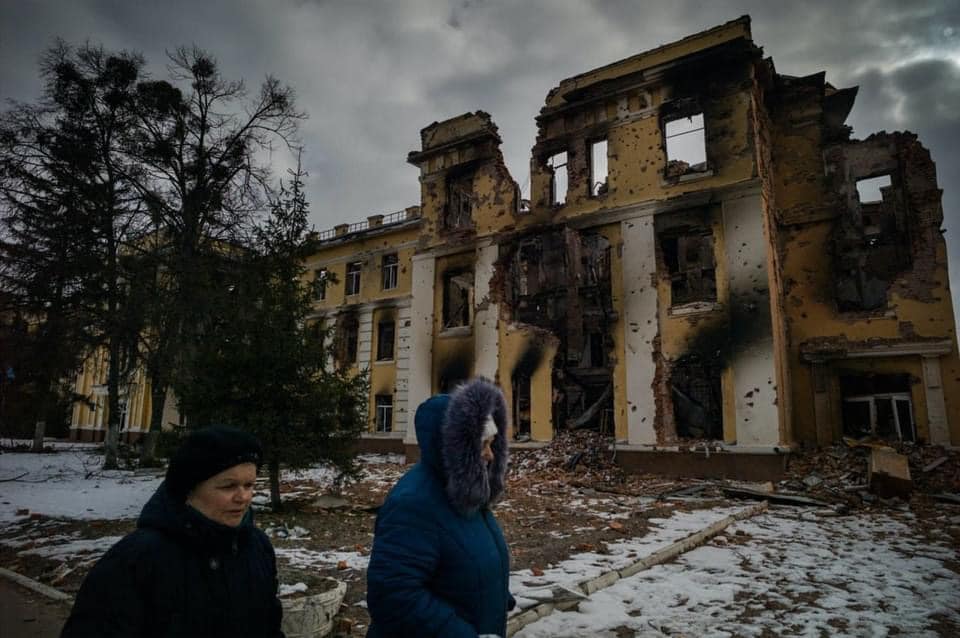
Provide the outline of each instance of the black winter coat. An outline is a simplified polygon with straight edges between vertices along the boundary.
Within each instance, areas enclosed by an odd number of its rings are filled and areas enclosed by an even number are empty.
[[[240,526],[233,528],[213,522],[185,504],[173,502],[162,484],[145,506],[138,521],[138,529],[114,545],[93,568],[82,585],[71,613],[62,631],[61,638],[88,637],[115,637],[231,636],[282,637],[281,624],[282,611],[277,595],[277,575],[274,551],[266,535],[252,524],[252,515],[248,512]]]

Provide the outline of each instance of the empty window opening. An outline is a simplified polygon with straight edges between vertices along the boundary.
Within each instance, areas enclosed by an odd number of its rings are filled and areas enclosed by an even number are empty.
[[[376,426],[376,432],[387,433],[392,432],[393,400],[392,395],[375,395]]]
[[[473,292],[473,274],[470,270],[444,273],[443,304],[443,312],[442,317],[444,329],[471,325],[471,300]]]
[[[319,301],[325,300],[326,296],[326,289],[328,278],[328,271],[325,267],[314,271],[314,277],[312,286],[313,298]]]
[[[394,357],[395,329],[395,322],[391,320],[379,322],[377,332],[377,361],[392,360]]]
[[[584,342],[584,351],[580,363],[580,367],[589,368],[597,368],[604,367],[607,362],[605,338],[603,332],[591,331],[584,325],[584,331],[586,335]]]
[[[516,254],[516,276],[515,283],[517,295],[521,297],[535,295],[539,292],[542,285],[541,252],[540,240],[534,239],[523,242]]]
[[[875,438],[890,441],[916,441],[916,432],[910,390],[909,375],[857,375],[841,376],[840,382],[843,399],[842,414],[844,435],[855,438]]]
[[[360,282],[362,263],[360,262],[347,263],[346,275],[345,292],[346,295],[357,295],[360,291]]]
[[[473,172],[456,176],[449,176],[447,182],[447,199],[444,217],[444,229],[463,229],[472,227],[472,213],[475,202],[473,191]]]
[[[554,205],[561,205],[565,203],[568,187],[567,152],[560,152],[548,158],[547,163],[548,168],[551,172],[551,203]]]
[[[382,290],[391,290],[396,288],[398,284],[398,272],[399,268],[398,255],[394,253],[383,255],[382,262]]]
[[[529,375],[525,374],[516,374],[513,378],[513,423],[515,427],[514,434],[515,439],[523,441],[529,440],[531,435],[531,380]]]
[[[671,279],[671,306],[695,302],[713,302],[717,301],[713,239],[712,233],[702,232],[694,234],[668,235],[661,237],[661,246],[665,263]]]
[[[608,189],[608,144],[606,138],[592,143],[590,147],[591,168],[590,189],[590,195],[594,197],[605,195]]]
[[[670,379],[674,418],[678,438],[721,439],[723,435],[722,412],[721,371],[717,366],[704,362],[697,356],[687,356],[672,365]]]
[[[857,191],[860,203],[865,204],[879,202],[883,201],[883,189],[890,187],[892,184],[890,175],[882,175],[876,177],[858,180],[856,184]]]
[[[664,134],[667,158],[667,176],[676,176],[706,170],[706,143],[703,112],[666,121],[664,125]]]
[[[359,324],[357,317],[355,313],[345,313],[338,316],[336,359],[338,364],[345,367],[349,367],[356,363],[357,359],[358,346]]]

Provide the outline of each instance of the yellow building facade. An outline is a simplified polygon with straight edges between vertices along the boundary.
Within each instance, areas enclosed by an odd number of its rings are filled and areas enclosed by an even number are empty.
[[[619,452],[650,469],[670,469],[685,450],[712,450],[720,473],[749,465],[774,471],[786,451],[799,444],[827,444],[849,435],[960,446],[960,377],[938,188],[932,158],[911,133],[884,133],[855,141],[845,123],[857,90],[834,88],[821,73],[801,78],[780,75],[753,40],[748,16],[563,81],[549,92],[536,120],[539,132],[530,157],[530,195],[524,200],[501,155],[499,131],[488,113],[467,113],[422,129],[420,146],[406,158],[419,172],[420,206],[324,232],[306,267],[316,295],[314,318],[334,327],[338,360],[371,376],[369,447],[416,450],[411,416],[418,403],[476,374],[490,377],[506,392],[514,441],[549,441],[559,429],[594,427],[615,437]]]

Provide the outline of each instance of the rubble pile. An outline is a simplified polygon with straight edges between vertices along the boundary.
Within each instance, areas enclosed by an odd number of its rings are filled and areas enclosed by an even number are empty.
[[[611,447],[612,438],[587,430],[572,430],[559,433],[547,446],[531,449],[515,449],[511,451],[509,477],[510,481],[539,480],[559,480],[567,482],[575,481],[592,485],[619,485],[625,481],[625,472],[616,464]]]
[[[852,506],[876,503],[879,497],[871,487],[869,471],[871,457],[880,451],[902,456],[909,465],[909,479],[914,494],[960,494],[960,453],[935,446],[923,446],[910,443],[895,443],[845,439],[844,443],[825,448],[795,450],[789,458],[786,478],[778,486],[778,491],[800,493],[822,500],[835,503],[842,502]]]

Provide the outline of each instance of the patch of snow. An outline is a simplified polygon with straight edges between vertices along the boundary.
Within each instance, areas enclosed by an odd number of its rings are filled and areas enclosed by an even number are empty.
[[[947,538],[933,543],[917,537],[902,514],[871,514],[814,520],[782,510],[772,510],[767,514],[731,525],[724,537],[680,556],[677,560],[654,567],[596,593],[578,606],[578,611],[555,612],[518,632],[518,638],[621,635],[617,631],[631,631],[639,635],[743,636],[776,635],[837,635],[884,636],[896,633],[913,636],[936,636],[935,615],[960,624],[956,593],[960,587],[960,575],[946,564],[958,556]]]
[[[343,560],[346,564],[348,569],[355,570],[365,570],[369,562],[369,556],[365,556],[357,552],[329,551],[317,551],[304,548],[286,548],[276,547],[275,551],[278,558],[285,560],[291,567],[298,568],[321,567],[336,566]]]
[[[141,474],[125,470],[101,471],[102,456],[96,446],[72,443],[55,453],[25,453],[11,452],[0,454],[0,479],[18,479],[4,483],[0,504],[0,523],[8,523],[23,517],[16,512],[24,509],[44,516],[77,519],[125,519],[137,517],[143,506],[162,481],[162,477],[151,474]]]
[[[281,597],[308,591],[308,587],[304,582],[299,582],[291,585],[280,583],[278,589],[278,597]]]

